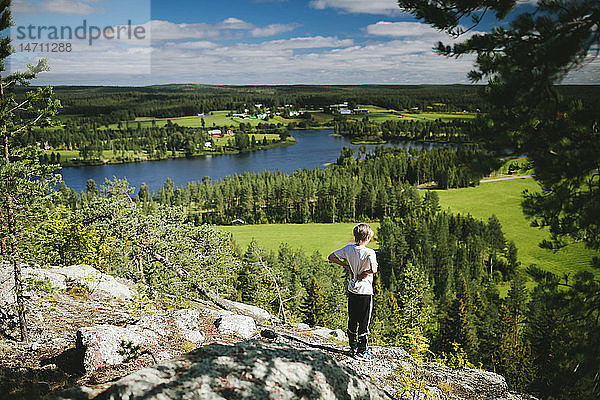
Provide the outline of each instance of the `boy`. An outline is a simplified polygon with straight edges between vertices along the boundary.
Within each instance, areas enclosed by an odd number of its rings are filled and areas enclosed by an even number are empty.
[[[369,224],[361,223],[354,227],[353,231],[355,242],[335,251],[329,255],[328,260],[343,267],[350,273],[350,281],[348,287],[348,310],[349,316],[347,333],[349,338],[350,351],[352,356],[361,359],[369,360],[375,358],[367,351],[369,327],[373,304],[373,276],[377,271],[378,266],[374,250],[366,247],[375,234]]]

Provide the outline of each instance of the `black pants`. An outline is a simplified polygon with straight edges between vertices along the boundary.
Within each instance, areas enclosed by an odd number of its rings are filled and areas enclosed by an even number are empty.
[[[373,306],[372,295],[358,295],[348,292],[348,312],[349,316],[347,333],[349,338],[349,344],[351,349],[356,349],[360,352],[364,352],[367,348],[368,342],[369,325]]]

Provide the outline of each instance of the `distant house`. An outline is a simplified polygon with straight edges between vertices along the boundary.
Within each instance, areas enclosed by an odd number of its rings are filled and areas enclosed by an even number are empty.
[[[299,116],[305,113],[302,111],[290,111],[289,113],[290,117]]]
[[[352,111],[356,114],[368,114],[369,112],[369,110],[365,108],[357,108]]]
[[[338,112],[342,115],[350,115],[352,114],[352,110],[346,109],[342,109]]]
[[[216,130],[209,130],[208,133],[209,136],[220,136],[222,135],[222,131],[218,129],[214,129]]]
[[[206,141],[204,145],[205,148],[212,148],[212,142],[208,141]]]
[[[334,104],[329,106],[329,108],[334,109],[340,109],[347,108],[348,106],[348,102],[343,102],[345,103],[338,104]]]
[[[245,223],[245,221],[241,219],[237,219],[233,220],[231,224],[234,225],[244,225]]]
[[[248,115],[241,113],[240,113],[233,114],[233,117],[242,118],[248,117],[246,116]]]

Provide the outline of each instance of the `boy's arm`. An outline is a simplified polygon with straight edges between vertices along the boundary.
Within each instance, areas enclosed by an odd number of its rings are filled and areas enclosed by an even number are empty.
[[[378,265],[375,259],[374,259],[370,261],[371,268],[369,270],[363,271],[363,272],[359,274],[358,279],[361,280],[367,277],[368,274],[374,274],[376,273],[378,269]]]
[[[351,270],[348,263],[346,263],[341,260],[333,253],[331,253],[328,258],[329,261],[339,265],[345,268],[350,274],[352,278],[354,278]]]

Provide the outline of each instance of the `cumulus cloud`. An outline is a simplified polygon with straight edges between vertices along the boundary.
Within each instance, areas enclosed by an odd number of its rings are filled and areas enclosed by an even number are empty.
[[[403,38],[406,40],[413,40],[417,39],[430,42],[430,44],[438,41],[447,42],[453,42],[457,39],[428,25],[428,24],[416,22],[392,22],[380,21],[365,28],[368,35],[375,36],[395,38]],[[460,41],[465,40],[475,34],[483,33],[479,31],[469,31],[459,38]]]
[[[57,14],[80,15],[88,15],[102,13],[106,13],[105,9],[99,7],[95,7],[89,4],[97,2],[92,0],[88,1],[70,0],[46,0],[39,4],[35,4],[26,0],[15,0],[11,7],[11,11],[16,14],[36,14],[42,12]]]
[[[14,14],[25,14],[36,13],[38,9],[35,5],[27,1],[20,0],[16,0],[12,2],[11,8],[11,12]]]
[[[198,23],[188,24],[183,23],[179,24],[167,21],[153,20],[144,25],[151,30],[152,39],[160,41],[169,40],[192,39],[205,39],[209,40],[230,39],[241,39],[246,35],[249,37],[263,37],[274,36],[278,34],[291,31],[297,28],[298,24],[273,24],[261,27],[236,18],[229,18],[217,24]]]
[[[380,14],[384,14],[388,15],[401,13],[401,11],[396,0],[372,0],[368,1],[362,0],[311,0],[310,5],[312,7],[320,10],[328,8],[336,9],[347,12],[354,13]]]

